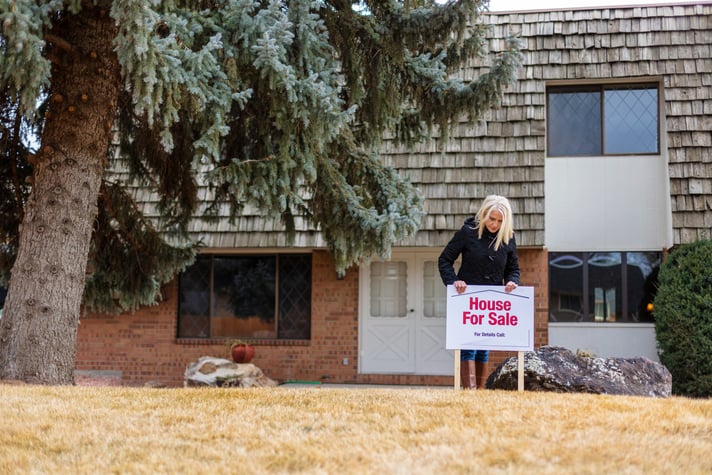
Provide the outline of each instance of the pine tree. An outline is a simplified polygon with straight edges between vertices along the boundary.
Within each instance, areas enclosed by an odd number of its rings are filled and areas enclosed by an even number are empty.
[[[304,216],[323,233],[335,258],[337,273],[371,255],[388,255],[392,243],[417,231],[423,203],[414,186],[378,159],[379,146],[386,130],[407,146],[427,138],[436,128],[445,137],[462,113],[475,120],[500,101],[503,88],[514,79],[520,57],[515,40],[507,52],[491,60],[488,73],[467,84],[453,76],[471,59],[487,61],[481,0],[463,0],[440,4],[433,2],[310,0],[56,0],[44,1],[0,0],[0,96],[2,128],[0,266],[9,289],[0,327],[0,378],[55,384],[72,384],[76,335],[81,305],[100,311],[129,311],[160,300],[160,287],[193,261],[196,249],[187,232],[188,223],[228,202],[234,218],[250,202],[284,223],[286,232],[293,232],[295,217]],[[135,199],[137,188],[158,195],[160,220],[144,216]],[[198,200],[198,189],[209,186],[212,201],[206,205]],[[40,146],[27,145],[37,136]]]

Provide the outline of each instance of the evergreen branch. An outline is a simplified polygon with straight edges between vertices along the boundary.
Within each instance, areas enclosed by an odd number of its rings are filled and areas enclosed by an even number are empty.
[[[400,123],[394,128],[396,141],[410,145],[423,136],[413,132],[423,133],[417,127],[418,123],[428,125],[428,135],[436,124],[440,129],[443,140],[448,140],[451,129],[457,125],[458,114],[467,114],[470,121],[477,121],[489,110],[500,106],[504,89],[516,81],[517,71],[521,64],[520,40],[514,37],[507,40],[508,49],[499,55],[489,71],[480,75],[475,81],[465,84],[458,80],[447,79],[443,69],[427,68],[428,62],[423,63],[423,58],[415,58],[407,64],[412,76],[419,78],[425,83],[418,91],[418,110],[411,109],[410,113],[403,115]]]
[[[109,222],[114,222],[117,226],[112,226],[117,234],[121,236],[123,241],[127,242],[134,248],[138,249],[142,246],[133,235],[126,230],[125,226],[123,226],[123,219],[116,211],[113,205],[112,198],[108,192],[109,183],[101,181],[100,196],[103,200],[106,215],[109,217]],[[134,214],[138,215],[140,214],[133,200],[128,200],[124,205],[128,204],[133,210]],[[117,185],[111,185],[112,190],[117,187]]]
[[[50,23],[50,15],[62,8],[62,0],[44,2],[11,2],[4,0],[0,4],[0,20],[2,24],[2,40],[0,44],[0,90],[6,90],[9,94],[18,96],[20,109],[23,115],[33,118],[36,113],[36,103],[43,88],[49,85],[50,63],[42,54],[44,43],[41,30]]]
[[[160,136],[155,129],[148,126],[144,118],[137,117],[130,106],[121,108],[118,120],[120,144],[118,155],[113,156],[113,168],[119,170],[128,169],[129,179],[123,184],[127,186],[133,182],[146,189],[156,193],[158,197],[158,208],[162,215],[161,224],[167,229],[171,229],[179,234],[186,228],[197,207],[197,186],[192,168],[195,154],[193,139],[195,134],[191,128],[192,121],[187,117],[176,123],[170,131],[176,138],[175,146],[170,153],[165,150],[160,142]],[[119,99],[122,104],[130,101],[129,95],[125,94]]]
[[[368,260],[375,255],[388,258],[393,244],[415,233],[418,228],[422,214],[422,200],[416,188],[406,179],[400,176],[394,169],[383,166],[377,156],[346,147],[337,144],[332,151],[339,160],[323,157],[317,159],[318,178],[314,186],[310,207],[313,219],[325,237],[334,256],[338,275],[343,275],[349,266]]]
[[[156,304],[161,297],[160,287],[173,279],[175,275],[193,262],[195,257],[195,246],[187,241],[187,236],[173,245],[168,243],[160,232],[142,215],[129,195],[119,186],[102,184],[101,202],[95,228],[93,245],[84,294],[84,303],[87,309],[108,313],[116,313],[134,310],[141,306]]]
[[[32,152],[23,145],[21,138],[21,133],[24,120],[19,107],[19,99],[17,95],[9,95],[4,91],[0,91],[0,194],[4,199],[0,200],[0,284],[6,286],[15,260],[19,238],[19,227],[25,213],[25,204],[31,188],[32,166],[28,163]]]

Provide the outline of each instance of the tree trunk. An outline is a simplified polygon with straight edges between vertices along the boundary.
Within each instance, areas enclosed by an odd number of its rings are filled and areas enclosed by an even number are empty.
[[[107,10],[99,7],[85,7],[77,16],[63,12],[48,33],[48,53],[53,62],[51,94],[41,145],[34,168],[32,190],[20,229],[18,254],[13,268],[3,315],[0,321],[0,379],[13,379],[42,384],[74,384],[75,345],[93,225],[97,212],[97,203],[121,83],[119,64],[112,47],[116,27]]]

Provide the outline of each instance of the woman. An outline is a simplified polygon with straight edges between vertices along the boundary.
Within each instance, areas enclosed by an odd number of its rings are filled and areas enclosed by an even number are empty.
[[[513,228],[513,220],[510,203],[504,196],[491,195],[486,197],[475,217],[468,218],[460,230],[458,230],[439,256],[438,265],[441,277],[445,285],[452,284],[458,293],[463,293],[469,285],[504,285],[506,293],[516,289],[519,284],[520,272]],[[488,350],[461,350],[461,366],[460,373],[463,389],[484,388],[487,375]],[[459,271],[455,273],[454,262],[462,255]]]

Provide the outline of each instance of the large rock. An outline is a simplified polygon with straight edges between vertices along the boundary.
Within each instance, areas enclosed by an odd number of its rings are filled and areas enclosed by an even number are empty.
[[[261,369],[253,364],[239,364],[226,359],[204,356],[188,366],[185,371],[184,384],[185,387],[205,386],[222,387],[271,387],[278,386],[276,382],[265,376]]]
[[[631,395],[658,397],[670,397],[672,388],[672,378],[668,369],[661,364],[644,357],[630,358],[607,358],[580,356],[569,350],[561,347],[546,346],[538,349],[534,352],[526,352],[524,358],[524,389],[533,391],[576,392],[602,394]],[[487,379],[486,387],[490,389],[502,389],[515,390],[518,386],[517,356],[506,360]]]

